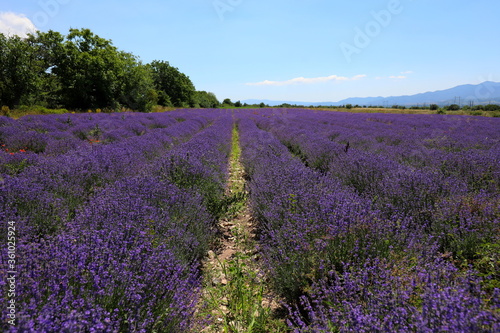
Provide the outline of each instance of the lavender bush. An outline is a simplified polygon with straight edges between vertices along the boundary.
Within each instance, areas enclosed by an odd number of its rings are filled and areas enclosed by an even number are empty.
[[[437,331],[490,332],[498,330],[500,319],[498,312],[498,275],[495,271],[497,257],[493,252],[499,245],[499,146],[498,123],[496,119],[458,117],[355,114],[276,109],[241,112],[240,121],[243,161],[248,173],[251,203],[261,226],[261,253],[276,291],[287,300],[292,318],[289,323],[296,331],[433,332]]]
[[[1,143],[13,150],[15,141],[10,128],[17,125],[16,136],[23,141],[22,131],[29,132],[34,128],[45,137],[46,150],[21,152],[37,156],[21,170],[3,172],[0,193],[1,216],[3,221],[16,221],[18,230],[18,270],[23,273],[19,278],[16,301],[18,309],[16,326],[6,326],[6,314],[2,313],[3,329],[15,332],[76,332],[85,331],[108,332],[184,332],[190,327],[200,285],[199,266],[200,260],[217,239],[216,217],[211,206],[218,199],[222,201],[231,136],[232,122],[225,111],[208,114],[196,110],[182,113],[182,122],[178,113],[151,115],[124,114],[120,115],[64,115],[50,121],[43,117],[22,118],[17,122],[3,122]],[[173,170],[186,175],[183,183],[169,176]],[[11,156],[22,156],[17,153],[7,156],[3,166],[13,162]],[[6,290],[4,271],[2,271],[2,291]],[[208,189],[217,191],[209,201]],[[6,254],[2,252],[2,265],[6,264]],[[203,183],[194,181],[203,176]],[[2,292],[2,302],[7,295]]]

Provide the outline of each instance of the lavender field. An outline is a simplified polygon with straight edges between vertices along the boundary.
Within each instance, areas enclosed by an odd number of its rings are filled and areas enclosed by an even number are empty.
[[[200,266],[208,251],[217,251],[222,236],[217,221],[225,215],[233,198],[226,192],[233,127],[238,131],[250,210],[257,229],[257,259],[266,281],[283,305],[282,318],[292,332],[500,332],[500,120],[496,118],[437,115],[364,114],[292,109],[221,110],[207,109],[153,113],[71,114],[22,117],[18,120],[0,116],[0,161],[1,277],[2,330],[8,332],[193,332],[200,324],[195,312],[201,301],[203,272]],[[8,243],[8,226],[15,226],[15,256],[16,274],[15,296],[10,296]],[[15,326],[9,325],[8,301],[15,299]]]

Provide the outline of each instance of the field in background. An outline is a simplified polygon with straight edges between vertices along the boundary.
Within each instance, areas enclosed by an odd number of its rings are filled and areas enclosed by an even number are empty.
[[[440,111],[408,109],[384,108],[354,108],[350,109],[331,107],[302,108],[298,107],[289,108],[283,107],[283,109],[302,109],[359,113],[379,113],[402,114],[438,114],[461,115],[495,117],[500,117],[500,111],[467,111],[463,110],[455,111],[446,111],[442,109]],[[8,116],[17,119],[23,116],[28,115],[62,114],[70,112],[65,109],[49,109],[37,106],[31,107],[24,106],[22,107],[10,110],[6,107],[2,107],[0,114],[0,116]],[[157,105],[151,109],[153,113],[160,112],[166,112],[176,110],[181,110],[186,108],[166,107]],[[259,106],[251,105],[239,107],[224,105],[223,109],[232,109],[236,110],[241,109],[255,109]],[[105,110],[98,109],[94,110],[87,110],[87,113],[113,113],[113,110]],[[127,109],[123,109],[118,112],[133,112],[133,110]],[[206,110],[209,112],[210,108]]]
[[[495,117],[500,117],[500,112],[496,111],[466,111],[462,110],[456,111],[449,111],[441,110],[439,114],[438,111],[428,110],[407,109],[385,108],[354,108],[350,109],[342,108],[324,108],[321,107],[317,108],[307,108],[313,110],[336,111],[342,112],[363,113],[379,113],[402,114],[437,114],[460,115],[478,116]]]
[[[12,109],[12,110],[5,106],[3,106],[0,111],[0,116],[6,116],[10,117],[14,119],[18,119],[21,117],[29,115],[44,115],[55,114],[78,113],[86,113],[84,112],[79,112],[71,111],[71,112],[66,109],[52,109],[39,106],[22,106],[18,108]],[[123,108],[119,111],[102,109],[87,110],[86,114],[87,113],[103,113],[126,112],[134,112],[130,109]],[[152,108],[152,113],[173,111],[179,108],[173,107],[166,107],[158,105]]]

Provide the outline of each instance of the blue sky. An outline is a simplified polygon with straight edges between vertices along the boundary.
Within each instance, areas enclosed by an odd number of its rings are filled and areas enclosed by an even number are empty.
[[[220,100],[228,97],[233,100],[262,99],[315,102],[340,100],[349,97],[405,95],[450,88],[462,84],[477,84],[484,81],[500,81],[500,50],[498,18],[500,7],[499,0],[359,0],[355,1],[335,0],[187,0],[183,1],[165,0],[84,0],[18,0],[0,5],[0,32],[12,32],[28,27],[45,31],[52,29],[66,34],[70,28],[88,28],[100,36],[111,40],[119,49],[133,53],[146,62],[165,59],[190,77],[197,89],[214,92]]]

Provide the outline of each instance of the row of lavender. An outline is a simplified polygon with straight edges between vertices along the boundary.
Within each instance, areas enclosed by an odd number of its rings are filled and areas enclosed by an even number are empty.
[[[495,119],[488,118],[430,115],[426,117],[414,116],[377,115],[376,117],[356,114],[341,114],[333,119],[324,113],[310,113],[303,116],[292,111],[279,117],[281,122],[276,123],[276,119],[267,119],[259,122],[259,126],[269,129],[271,127],[287,146],[298,149],[298,153],[303,155],[311,167],[324,171],[333,167],[331,160],[347,149],[356,150],[357,161],[363,169],[369,166],[370,162],[362,161],[361,154],[372,160],[378,156],[377,164],[387,164],[389,160],[412,168],[439,172],[446,176],[454,176],[465,182],[471,191],[483,190],[494,192],[499,190],[499,174],[493,170],[498,161],[499,148],[498,141],[498,130]],[[357,164],[343,158],[335,163],[338,174],[341,169],[348,170],[356,169]],[[353,186],[362,191],[372,183],[376,183],[377,176],[363,181],[350,180]],[[279,129],[284,121],[288,124],[295,124],[295,130],[293,134],[288,131],[284,134]],[[390,165],[371,168],[375,174],[378,168],[383,172],[394,167],[394,163]],[[311,139],[306,145],[295,142],[300,139],[304,142],[304,136]]]
[[[290,303],[291,325],[298,331],[431,331],[487,332],[500,330],[499,255],[499,145],[498,120],[485,118],[388,115],[367,115],[290,110],[242,111],[240,122],[243,161],[248,173],[251,201],[262,230],[261,252],[275,288]]]
[[[200,284],[198,264],[200,259],[217,238],[216,220],[224,207],[224,190],[231,139],[232,119],[226,111],[194,111],[152,115],[127,114],[113,115],[76,115],[28,117],[16,121],[0,118],[0,139],[3,150],[0,154],[2,185],[0,189],[0,218],[4,221],[15,221],[17,230],[17,269],[20,273],[16,287],[17,326],[7,326],[6,313],[2,311],[2,325],[5,330],[24,332],[77,332],[81,331],[116,332],[183,331],[189,327]],[[2,305],[7,301],[5,272],[2,268]],[[2,267],[7,267],[7,254],[2,251]]]
[[[429,119],[382,115],[380,119],[350,114],[342,118],[342,114],[335,116],[335,127],[328,123],[327,113],[314,115],[307,121],[303,117],[297,122],[297,115],[279,117],[288,121],[288,127],[281,126],[268,119],[258,122],[259,126],[270,130],[293,152],[301,157],[305,164],[333,178],[337,179],[363,197],[370,200],[373,206],[384,213],[387,219],[410,218],[417,229],[423,227],[439,238],[442,252],[451,252],[467,259],[472,259],[479,249],[482,240],[489,241],[497,225],[489,223],[494,214],[500,188],[500,149],[497,119],[463,117],[449,118],[441,116]],[[352,136],[353,128],[362,128],[363,138]],[[473,216],[479,208],[485,215],[480,218]],[[437,145],[436,140],[446,140],[447,144]],[[332,137],[332,127],[335,134],[335,141],[327,139]],[[375,127],[370,129],[371,123],[384,124]],[[449,133],[446,138],[441,137],[443,132]],[[455,219],[463,222],[456,225]],[[464,240],[463,234],[469,234]]]

